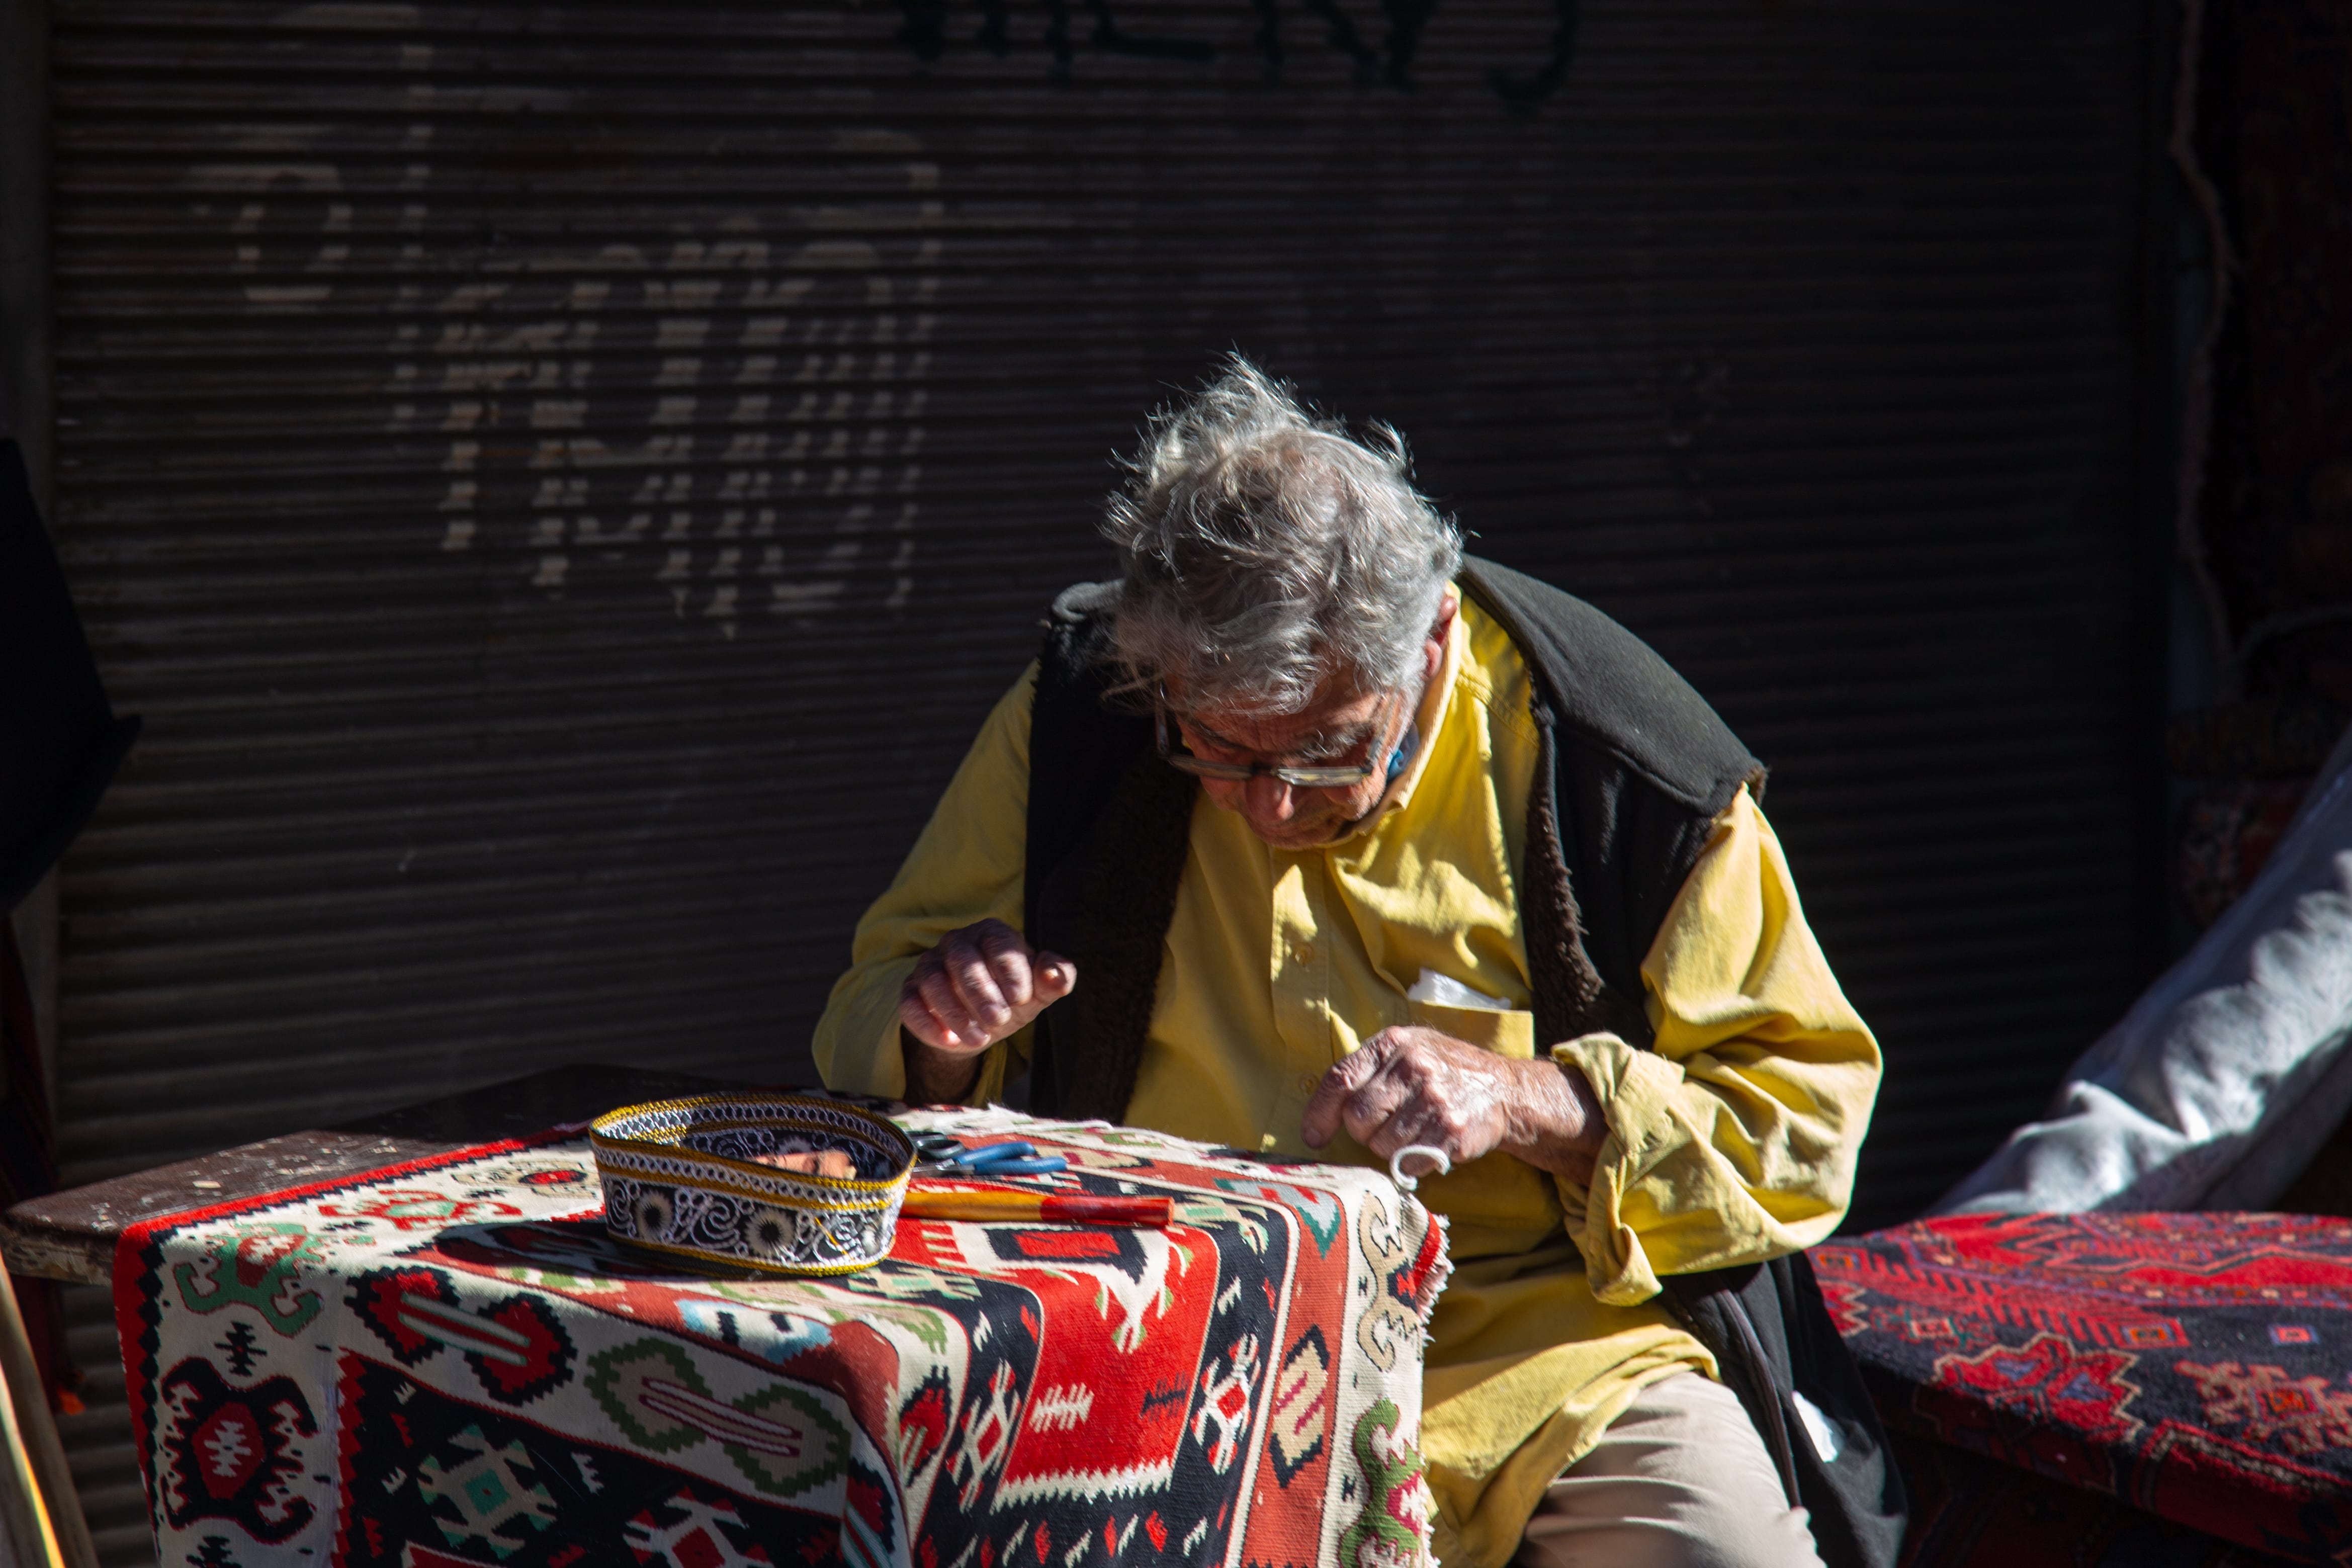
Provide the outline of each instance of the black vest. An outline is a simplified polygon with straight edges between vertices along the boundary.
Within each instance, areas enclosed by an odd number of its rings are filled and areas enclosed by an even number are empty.
[[[1459,577],[1465,593],[1506,630],[1533,675],[1532,714],[1540,736],[1518,889],[1539,1045],[1607,1029],[1642,1047],[1651,1043],[1638,969],[1719,815],[1745,783],[1760,800],[1766,772],[1698,693],[1648,647],[1592,606],[1515,571],[1471,558]],[[1110,698],[1108,611],[1116,584],[1079,584],[1057,598],[1047,624],[1031,723],[1024,932],[1033,946],[1071,957],[1081,978],[1076,992],[1036,1019],[1030,1108],[1042,1116],[1123,1120],[1142,1054],[1189,842],[1196,782],[1159,759],[1151,716]],[[1811,1510],[1815,1539],[1830,1568],[1892,1564],[1903,1525],[1902,1485],[1886,1461],[1876,1416],[1800,1258],[1667,1280],[1677,1311],[1715,1354],[1780,1463],[1790,1497]],[[1796,1434],[1790,1393],[1801,1390],[1847,1435],[1835,1464]]]
[[[1745,783],[1761,795],[1765,771],[1700,696],[1651,649],[1592,606],[1516,572],[1472,559],[1460,575],[1465,591],[1508,633],[1532,671],[1540,744],[1529,803],[1520,889],[1538,1038],[1552,1043],[1605,1028],[1639,1046],[1650,1040],[1638,971],[1672,901],[1706,845],[1712,822]],[[1033,715],[1027,825],[1025,934],[1033,945],[1073,958],[1084,981],[1073,996],[1038,1018],[1033,1068],[1032,1108],[1046,1115],[1120,1119],[1131,1093],[1159,980],[1163,942],[1187,854],[1195,782],[1159,760],[1150,717],[1103,700],[1113,678],[1106,658],[1112,584],[1082,584],[1057,598],[1047,627]]]

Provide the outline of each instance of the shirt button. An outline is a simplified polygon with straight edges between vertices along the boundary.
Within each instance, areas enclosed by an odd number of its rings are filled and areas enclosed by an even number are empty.
[[[1312,942],[1300,942],[1293,947],[1292,955],[1295,961],[1301,965],[1310,964],[1314,961],[1315,950]]]
[[[1301,1074],[1297,1081],[1298,1091],[1303,1095],[1311,1095],[1320,1081],[1320,1075],[1311,1074]]]

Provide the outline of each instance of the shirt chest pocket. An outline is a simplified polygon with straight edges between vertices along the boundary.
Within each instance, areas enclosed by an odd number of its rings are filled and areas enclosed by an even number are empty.
[[[1408,998],[1411,1021],[1510,1058],[1531,1059],[1535,1054],[1534,1020],[1532,1011],[1468,1007]]]

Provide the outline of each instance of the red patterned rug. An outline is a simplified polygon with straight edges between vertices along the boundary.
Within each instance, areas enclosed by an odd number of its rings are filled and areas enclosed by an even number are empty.
[[[114,1294],[159,1562],[216,1568],[308,1563],[342,1568],[979,1568],[1096,1563],[1425,1563],[1424,1487],[1415,1447],[1425,1315],[1446,1275],[1441,1225],[1376,1171],[1269,1164],[1146,1132],[980,1112],[907,1111],[909,1127],[988,1142],[1012,1134],[1066,1158],[1067,1171],[1024,1185],[1065,1194],[1168,1195],[1174,1223],[1143,1229],[907,1219],[887,1260],[838,1279],[792,1279],[696,1271],[612,1241],[589,1149],[578,1139],[493,1144],[128,1227],[117,1255]]]
[[[2295,1563],[2352,1563],[2352,1221],[2264,1213],[1961,1216],[1917,1223],[1821,1246],[1812,1256],[1827,1300],[1891,1427],[2067,1484],[2220,1540]],[[1964,1553],[1923,1558],[1947,1476],[1923,1474],[1912,1561],[1989,1561]],[[2010,1564],[2032,1554],[2007,1549]]]

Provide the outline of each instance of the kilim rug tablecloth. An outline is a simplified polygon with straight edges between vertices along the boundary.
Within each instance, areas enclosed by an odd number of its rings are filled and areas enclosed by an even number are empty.
[[[2218,1213],[1954,1215],[1822,1245],[1811,1255],[1822,1290],[1889,1426],[2105,1495],[2206,1534],[2294,1562],[2352,1563],[2352,1222],[2305,1215]]]
[[[1265,1163],[1145,1132],[980,1112],[905,1113],[908,1128],[1026,1139],[1069,1158],[1069,1173],[1021,1186],[1172,1195],[1178,1222],[1167,1230],[902,1221],[891,1258],[835,1280],[696,1277],[609,1241],[584,1137],[492,1145],[135,1227],[118,1250],[114,1293],[160,1560],[163,1564],[713,1568],[841,1562],[941,1568],[1129,1563],[1390,1565],[1424,1563],[1427,1496],[1416,1451],[1423,1328],[1447,1270],[1441,1224],[1375,1171]]]

